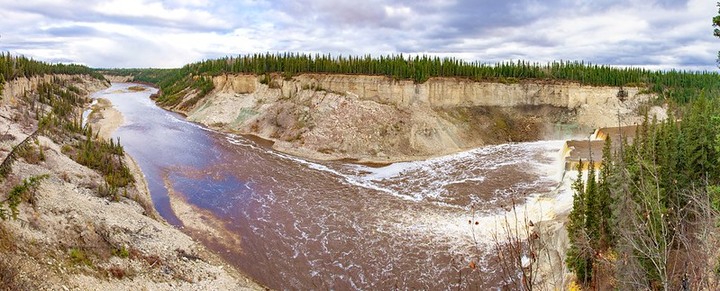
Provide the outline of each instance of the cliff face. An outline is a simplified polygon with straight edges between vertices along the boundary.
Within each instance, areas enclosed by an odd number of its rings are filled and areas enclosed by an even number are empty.
[[[584,86],[574,83],[561,83],[523,82],[511,84],[472,81],[450,78],[433,78],[422,84],[379,76],[303,74],[287,80],[275,75],[270,79],[249,75],[225,75],[214,77],[215,90],[185,112],[189,119],[225,131],[255,135],[275,141],[274,147],[279,150],[316,159],[332,159],[347,158],[378,162],[414,159],[449,153],[486,144],[554,138],[564,138],[563,134],[570,134],[581,129],[617,125],[619,112],[622,123],[638,122],[637,108],[652,96],[640,93],[638,88],[624,88],[627,98],[620,100],[617,96],[622,88]],[[191,100],[195,92],[189,92],[184,100]]]
[[[511,84],[484,82],[476,82],[454,78],[432,78],[421,84],[416,84],[410,80],[395,80],[382,76],[368,76],[306,74],[295,77],[291,80],[273,79],[274,87],[281,89],[279,93],[290,98],[307,89],[316,89],[350,95],[366,100],[403,107],[412,106],[446,107],[469,106],[493,106],[506,107],[536,105],[546,105],[567,108],[573,108],[586,104],[605,104],[608,97],[616,97],[620,88],[608,87],[582,86],[576,83],[546,83],[525,81]],[[253,93],[262,85],[257,77],[250,75],[224,75],[212,79],[221,92]],[[638,95],[639,88],[624,88],[631,99],[647,98],[647,95]]]
[[[32,94],[41,83],[49,83],[55,80],[62,80],[77,87],[86,92],[94,92],[107,87],[110,84],[90,77],[73,75],[59,75],[51,75],[35,76],[28,78],[18,78],[8,82],[3,85],[3,89],[0,96],[2,97],[0,102],[14,104],[15,104],[17,99],[25,94]]]

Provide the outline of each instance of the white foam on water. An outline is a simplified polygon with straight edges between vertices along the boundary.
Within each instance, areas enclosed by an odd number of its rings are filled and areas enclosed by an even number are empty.
[[[385,188],[403,195],[414,197],[414,201],[426,198],[438,198],[448,194],[447,187],[456,184],[462,184],[470,182],[483,182],[486,178],[483,174],[508,166],[528,164],[527,171],[539,174],[545,180],[559,180],[562,174],[558,165],[560,162],[556,154],[558,148],[562,147],[563,141],[543,141],[528,143],[506,144],[479,148],[451,155],[439,157],[423,161],[397,163],[384,167],[376,168],[360,165],[348,165],[345,175],[350,175],[349,179],[354,180],[367,187],[371,186]],[[537,155],[542,156],[542,160],[538,161]],[[528,188],[536,185],[528,184]]]
[[[300,158],[274,151],[268,149],[267,152],[279,157],[296,162],[296,163],[304,165],[311,169],[324,172],[343,178],[342,181],[347,184],[373,190],[386,193],[399,198],[407,200],[417,201],[421,200],[419,198],[403,195],[391,189],[368,183],[366,183],[360,179],[355,175],[343,173],[335,169],[329,167],[325,165],[313,162]]]
[[[449,207],[442,209],[434,209],[423,213],[399,211],[391,215],[401,216],[396,222],[378,226],[377,231],[390,232],[409,238],[413,241],[446,247],[451,254],[470,254],[489,250],[496,241],[496,238],[502,239],[509,231],[515,232],[514,227],[517,221],[521,232],[514,234],[521,238],[525,238],[525,223],[531,221],[535,223],[555,219],[558,214],[568,213],[572,206],[572,192],[569,188],[575,174],[571,173],[564,175],[559,164],[563,162],[557,155],[555,149],[563,145],[561,141],[553,141],[516,145],[533,150],[535,155],[539,152],[547,161],[532,159],[533,171],[541,172],[543,180],[554,181],[554,187],[547,187],[548,182],[538,181],[525,181],[522,186],[527,189],[538,189],[525,199],[517,202],[515,209],[499,209],[491,213],[473,213],[473,209],[454,210]],[[423,162],[406,163],[388,171],[378,170],[367,175],[386,179],[399,175],[410,169],[418,169]],[[458,161],[453,157],[443,157],[434,161]],[[360,170],[370,172],[372,168]],[[487,152],[480,150],[471,153]],[[546,188],[537,187],[544,184]]]
[[[541,141],[526,143],[506,144],[483,147],[450,155],[433,158],[427,160],[395,163],[384,167],[372,167],[355,164],[349,164],[333,167],[275,151],[271,149],[262,149],[267,153],[305,166],[311,169],[327,173],[339,177],[346,184],[389,194],[400,199],[418,202],[429,198],[438,199],[448,194],[447,187],[457,184],[462,184],[472,182],[484,182],[486,178],[476,173],[492,171],[502,167],[522,163],[528,164],[528,171],[539,173],[543,180],[531,183],[514,185],[526,189],[532,189],[538,184],[552,180],[558,181],[562,175],[559,158],[556,153],[565,141]],[[225,134],[226,140],[231,144],[259,149],[254,143],[235,135]],[[538,154],[544,161],[537,161]],[[506,199],[500,195],[497,199]],[[439,203],[445,206],[451,205]]]
[[[521,239],[526,239],[527,223],[531,221],[535,223],[556,219],[557,215],[561,213],[568,213],[572,206],[572,191],[568,189],[572,179],[566,179],[558,190],[543,196],[538,195],[531,197],[524,203],[517,205],[515,209],[504,210],[488,215],[477,214],[473,215],[472,211],[449,213],[444,212],[426,213],[404,213],[404,218],[400,220],[409,222],[390,225],[394,230],[387,230],[409,238],[413,241],[422,242],[435,247],[442,246],[448,248],[448,252],[465,256],[471,256],[480,252],[489,251],[495,243],[501,242],[508,233]]]

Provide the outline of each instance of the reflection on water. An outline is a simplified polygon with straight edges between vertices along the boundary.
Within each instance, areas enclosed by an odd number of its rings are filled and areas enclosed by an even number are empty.
[[[475,205],[475,215],[491,216],[504,211],[510,198],[522,199],[550,191],[557,185],[561,174],[557,155],[563,141],[554,141],[491,146],[425,161],[400,163],[378,168],[339,162],[312,162],[273,151],[241,137],[214,132],[184,120],[181,116],[156,107],[148,97],[154,91],[130,92],[127,84],[116,84],[94,96],[109,99],[124,114],[126,122],[115,134],[144,170],[157,210],[172,224],[182,225],[170,210],[163,178],[167,177],[174,190],[185,195],[190,203],[212,212],[242,237],[242,245],[235,248],[210,245],[230,262],[268,287],[278,289],[386,289],[395,287],[413,289],[490,288],[497,284],[490,256],[483,247],[490,242],[487,230],[492,227],[484,222],[476,226],[467,223],[473,214],[469,206]],[[470,261],[478,262],[479,268],[474,270],[467,267]]]

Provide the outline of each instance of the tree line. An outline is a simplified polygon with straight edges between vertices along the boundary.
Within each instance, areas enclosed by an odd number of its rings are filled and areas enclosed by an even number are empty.
[[[7,81],[13,80],[20,77],[30,77],[39,75],[52,74],[88,75],[89,75],[102,80],[104,79],[102,75],[96,71],[86,66],[73,64],[51,64],[34,60],[23,56],[15,56],[8,53],[0,52],[0,92],[3,84]]]
[[[133,75],[137,81],[149,82],[159,86],[168,101],[176,100],[178,96],[172,96],[187,88],[192,87],[203,81],[202,77],[209,77],[227,73],[240,73],[260,75],[271,74],[279,74],[288,79],[296,75],[307,73],[331,74],[370,75],[386,76],[398,80],[411,80],[417,83],[422,83],[433,77],[455,77],[478,81],[490,81],[513,83],[523,80],[533,80],[575,82],[586,85],[599,86],[628,86],[643,87],[648,91],[681,103],[687,102],[700,92],[713,93],[720,91],[720,76],[715,72],[679,71],[681,70],[654,71],[641,68],[608,66],[575,61],[557,61],[544,64],[521,61],[512,61],[489,64],[478,61],[471,62],[449,57],[392,55],[374,57],[370,55],[358,56],[334,56],[327,54],[275,53],[241,55],[202,61],[186,65],[178,69],[130,69],[104,70],[108,73],[119,75]]]

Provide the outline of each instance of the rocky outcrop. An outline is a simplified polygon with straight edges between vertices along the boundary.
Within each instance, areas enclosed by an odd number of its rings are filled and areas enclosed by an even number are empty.
[[[187,104],[180,104],[172,109],[188,114],[188,119],[225,131],[244,134],[251,134],[275,141],[274,147],[279,150],[315,159],[338,159],[347,158],[371,162],[389,162],[422,158],[450,153],[487,144],[555,138],[560,139],[582,130],[618,124],[618,118],[626,124],[638,121],[638,107],[652,97],[636,88],[597,87],[568,83],[525,81],[514,83],[477,82],[454,78],[432,78],[420,85],[408,80],[395,80],[381,76],[303,74],[287,80],[276,74],[269,79],[252,75],[223,75],[214,77],[215,90],[187,110]],[[192,100],[197,94],[189,90],[184,101]]]

